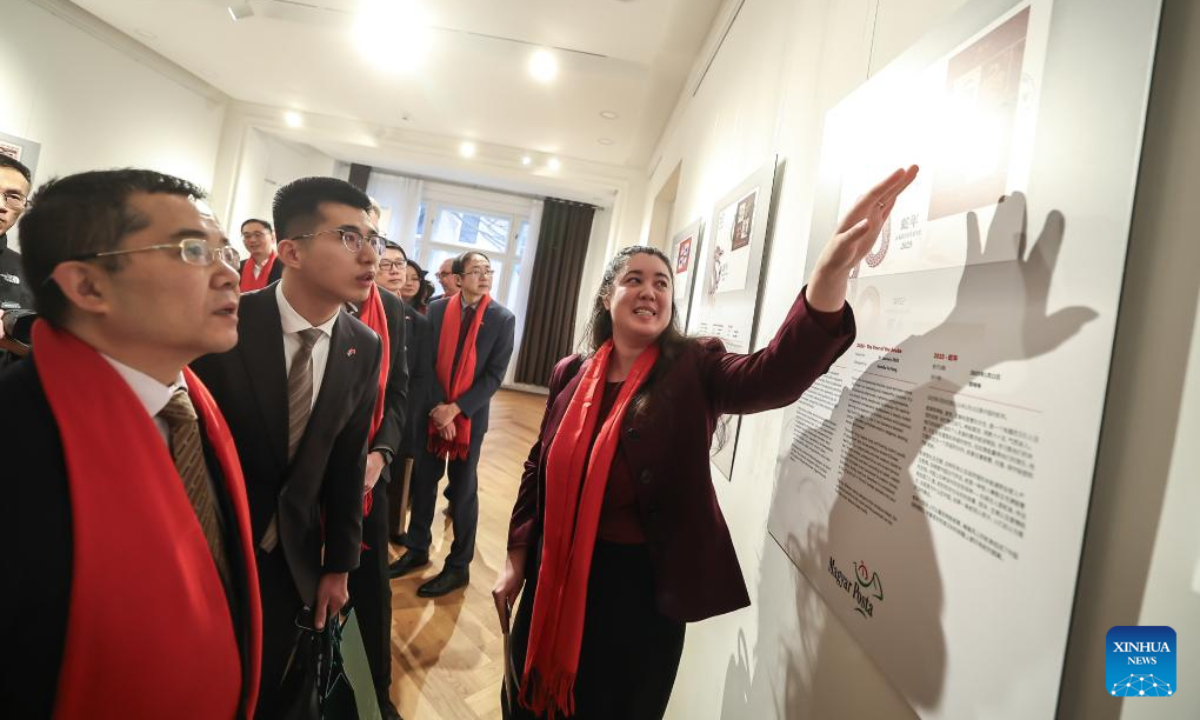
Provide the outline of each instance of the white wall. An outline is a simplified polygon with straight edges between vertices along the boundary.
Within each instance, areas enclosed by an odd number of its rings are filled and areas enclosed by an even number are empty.
[[[310,147],[285,140],[255,128],[246,128],[242,150],[242,161],[239,166],[228,218],[221,218],[226,224],[232,243],[245,255],[244,247],[237,231],[243,221],[255,217],[272,222],[272,205],[275,192],[282,186],[298,178],[310,176],[337,176],[335,159]]]
[[[177,175],[208,189],[211,185],[225,106],[223,97],[193,78],[185,84],[187,74],[158,57],[141,56],[141,63],[120,47],[133,45],[113,32],[64,19],[79,16],[66,8],[62,17],[29,0],[5,0],[0,15],[4,37],[0,44],[0,71],[3,93],[0,97],[0,131],[42,143],[34,184],[56,177],[86,170],[132,167],[149,168]]]
[[[1120,717],[1122,705],[1102,693],[1104,659],[1094,653],[1108,627],[1119,624],[1174,624],[1183,643],[1199,637],[1200,536],[1195,529],[1198,453],[1195,441],[1179,443],[1181,437],[1200,437],[1200,360],[1194,328],[1198,258],[1194,236],[1198,213],[1181,197],[1200,184],[1200,158],[1194,131],[1183,153],[1181,140],[1199,109],[1198,11],[1186,0],[1166,0],[1175,7],[1177,81],[1162,93],[1177,104],[1156,110],[1165,116],[1146,133],[1163,147],[1143,165],[1143,182],[1157,171],[1157,205],[1138,202],[1143,216],[1190,213],[1165,225],[1135,223],[1124,314],[1130,310],[1129,282],[1145,283],[1165,272],[1174,282],[1152,292],[1136,293],[1133,326],[1120,329],[1107,413],[1128,412],[1125,422],[1107,422],[1100,455],[1116,464],[1098,474],[1084,555],[1084,574],[1066,662],[1063,717]],[[965,0],[746,0],[697,95],[683,95],[654,154],[657,167],[643,194],[638,237],[648,237],[654,200],[676,163],[683,163],[670,231],[708,214],[718,197],[777,153],[786,158],[761,314],[759,346],[777,328],[802,282],[824,112],[963,4]],[[786,718],[904,718],[914,713],[765,531],[783,415],[779,411],[745,418],[732,484],[717,481],[717,489],[751,593],[753,607],[690,626],[668,717],[682,720]],[[1145,570],[1132,576],[1112,552],[1135,537],[1140,551],[1132,556]],[[1165,711],[1129,702],[1128,717]],[[1196,667],[1180,663],[1180,686],[1189,674],[1198,683]],[[1149,490],[1150,503],[1137,503],[1139,491]]]

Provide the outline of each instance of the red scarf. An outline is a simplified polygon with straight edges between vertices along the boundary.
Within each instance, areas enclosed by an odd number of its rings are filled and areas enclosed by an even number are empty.
[[[385,408],[385,399],[390,367],[390,341],[386,315],[377,285],[372,285],[370,292],[359,313],[359,319],[379,336],[382,344],[381,364],[380,368],[375,406],[373,411],[369,436],[373,440],[381,424]],[[373,505],[373,493],[364,493],[364,516],[369,515]]]
[[[596,352],[574,392],[547,454],[545,516],[542,554],[520,699],[523,705],[538,715],[574,714],[574,684],[578,670],[591,561],[607,482],[621,433],[621,425],[632,400],[653,367],[659,353],[658,345],[649,346],[638,358],[625,381],[612,408],[596,436],[612,347],[611,339]],[[589,457],[589,441],[596,438]]]
[[[172,718],[221,719],[252,712],[257,698],[261,650],[261,612],[249,514],[242,472],[229,429],[207,390],[190,370],[183,370],[189,394],[219,461],[240,533],[240,545],[228,545],[242,553],[249,593],[250,673],[243,687],[242,664],[224,590],[208,546],[166,445],[144,406],[112,366],[83,341],[40,320],[34,326],[37,371],[60,432],[69,484],[73,533],[73,566],[65,647],[58,683],[55,718],[75,718],[97,713],[133,718],[162,716],[168,709]]]
[[[478,305],[464,341],[457,367],[453,368],[454,358],[461,327],[463,309],[460,292],[448,297],[438,345],[436,364],[436,377],[442,388],[447,403],[453,403],[473,385],[477,360],[476,343],[483,316],[491,300],[490,295],[485,295]],[[428,422],[429,451],[438,457],[465,460],[469,454],[471,431],[471,421],[463,412],[454,419],[456,433],[454,441],[447,441],[441,437],[432,419]],[[455,381],[451,387],[451,376]]]
[[[241,272],[240,289],[243,293],[264,288],[268,283],[269,276],[277,259],[277,254],[273,251],[261,270],[257,278],[254,275],[255,261],[253,257],[249,258],[244,264]]]

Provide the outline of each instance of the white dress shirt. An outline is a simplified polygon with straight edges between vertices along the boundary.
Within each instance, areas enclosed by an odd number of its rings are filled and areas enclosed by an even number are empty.
[[[163,439],[169,448],[169,429],[166,421],[158,417],[158,413],[166,406],[176,389],[181,387],[186,388],[182,371],[171,385],[164,385],[156,379],[101,353],[102,357],[112,366],[125,381],[137,397],[156,424]]]
[[[285,376],[290,373],[293,359],[301,347],[300,332],[314,326],[302,317],[287,301],[282,290],[282,282],[276,288],[276,295],[282,327],[285,357]],[[332,330],[339,313],[335,313],[328,321],[316,327],[321,333],[313,348],[311,358],[313,375],[312,390],[312,407],[316,403],[324,376],[328,358]]]

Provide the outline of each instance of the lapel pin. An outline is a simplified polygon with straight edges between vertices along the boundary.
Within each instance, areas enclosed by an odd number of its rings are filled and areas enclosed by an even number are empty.
[[[347,357],[353,357],[356,353],[356,348],[352,347],[347,350]]]

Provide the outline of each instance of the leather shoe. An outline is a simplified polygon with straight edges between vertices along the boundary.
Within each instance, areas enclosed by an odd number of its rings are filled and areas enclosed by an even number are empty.
[[[443,596],[458,589],[465,587],[469,582],[469,569],[462,568],[445,567],[437,576],[419,587],[416,594],[420,597],[430,598]]]
[[[430,563],[428,553],[419,552],[410,549],[400,558],[389,565],[389,578],[393,579],[404,576],[417,569]]]

